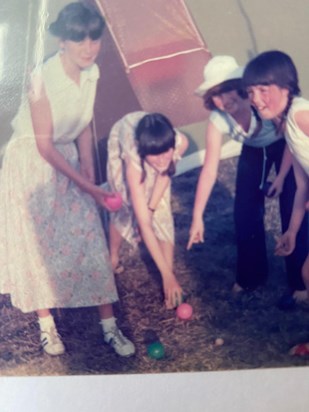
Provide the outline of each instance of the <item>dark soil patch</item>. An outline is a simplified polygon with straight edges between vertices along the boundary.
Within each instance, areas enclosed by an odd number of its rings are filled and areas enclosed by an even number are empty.
[[[288,312],[280,311],[276,306],[277,300],[285,292],[286,284],[283,261],[273,255],[274,237],[279,231],[277,201],[267,200],[266,224],[270,271],[271,275],[265,287],[250,294],[245,293],[235,297],[231,292],[234,276],[236,253],[234,238],[233,213],[234,182],[237,159],[229,159],[221,162],[218,180],[205,214],[206,234],[205,243],[194,247],[189,253],[186,249],[196,184],[200,168],[174,178],[172,200],[176,226],[176,256],[175,271],[194,310],[193,318],[189,321],[182,321],[176,318],[175,311],[167,311],[163,305],[160,278],[156,269],[145,249],[141,249],[138,254],[132,254],[128,246],[124,246],[122,259],[127,271],[116,277],[121,301],[115,308],[119,323],[124,331],[136,344],[137,354],[131,359],[120,358],[104,343],[95,308],[55,311],[59,331],[67,348],[66,354],[60,357],[52,358],[40,351],[39,332],[35,314],[24,314],[11,306],[8,296],[1,296],[0,339],[0,374],[5,375],[57,375],[146,373],[229,370],[297,366],[309,365],[309,357],[295,358],[288,354],[289,348],[296,343],[308,340],[309,307],[298,307]],[[159,361],[147,357],[147,340],[153,333],[157,335],[165,348],[165,357]],[[220,346],[215,345],[216,338],[223,338],[224,344]]]

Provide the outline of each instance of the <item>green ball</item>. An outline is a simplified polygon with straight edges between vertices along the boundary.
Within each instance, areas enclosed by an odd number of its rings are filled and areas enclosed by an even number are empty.
[[[152,343],[147,346],[147,353],[150,358],[155,359],[161,359],[164,357],[165,353],[164,346],[159,342],[155,342],[153,343]]]

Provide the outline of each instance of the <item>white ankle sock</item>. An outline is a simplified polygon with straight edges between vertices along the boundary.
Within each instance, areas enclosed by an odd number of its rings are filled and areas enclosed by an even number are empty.
[[[116,318],[114,317],[110,317],[112,318],[105,319],[101,319],[100,324],[102,325],[103,331],[104,333],[108,333],[110,331],[115,327],[117,327],[116,322]]]
[[[53,316],[51,314],[45,317],[40,317],[38,318],[38,322],[40,326],[40,330],[43,331],[47,331],[51,329],[53,327],[55,327],[55,324]]]

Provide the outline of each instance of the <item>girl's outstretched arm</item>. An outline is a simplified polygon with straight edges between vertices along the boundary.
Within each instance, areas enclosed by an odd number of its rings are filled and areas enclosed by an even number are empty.
[[[167,175],[162,175],[158,174],[155,181],[152,194],[150,199],[148,205],[149,210],[154,211],[157,207],[159,203],[170,183],[171,178]]]
[[[131,200],[135,215],[140,229],[141,235],[149,252],[154,260],[161,274],[162,278],[166,301],[167,308],[174,308],[182,299],[182,290],[178,283],[175,275],[168,259],[164,255],[160,246],[160,243],[153,230],[152,223],[152,213],[148,208],[146,197],[144,191],[144,186],[141,180],[141,172],[135,168],[133,164],[126,160],[126,176],[131,198]]]
[[[293,158],[293,165],[294,171],[297,187],[295,194],[292,213],[290,220],[289,226],[286,232],[278,239],[275,250],[275,254],[281,256],[285,256],[291,254],[295,248],[296,236],[303,220],[306,209],[306,203],[308,199],[309,187],[309,182],[308,177],[305,172],[299,164],[295,158]]]
[[[80,135],[77,139],[77,144],[79,152],[80,164],[81,170],[81,174],[92,183],[95,183],[94,161],[93,158],[93,141],[92,130],[89,124]]]
[[[183,134],[179,132],[176,133],[181,136],[181,142],[177,150],[180,157],[182,157],[186,150],[187,150],[189,143],[187,137]]]
[[[287,144],[286,143],[279,171],[268,191],[268,194],[272,197],[278,197],[281,193],[282,191],[285,178],[289,171],[292,166],[292,155]]]
[[[187,246],[187,251],[191,248],[193,243],[204,242],[204,231],[203,214],[217,178],[217,174],[220,158],[223,135],[211,121],[208,125],[206,132],[205,144],[206,150],[204,162],[199,178],[195,198],[192,221],[189,236],[189,240]]]
[[[293,165],[297,188],[295,194],[293,208],[288,229],[278,240],[275,250],[275,254],[285,256],[293,252],[295,246],[296,236],[302,222],[306,209],[309,197],[309,177],[295,158],[293,158]],[[309,137],[309,110],[295,112],[295,120],[301,131]]]

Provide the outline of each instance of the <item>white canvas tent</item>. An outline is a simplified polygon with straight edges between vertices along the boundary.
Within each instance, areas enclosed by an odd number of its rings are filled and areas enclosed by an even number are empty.
[[[180,128],[192,138],[188,154],[179,166],[179,170],[184,171],[200,165],[203,158],[203,152],[198,150],[197,139],[201,140],[207,116],[200,98],[194,96],[193,91],[202,80],[203,67],[210,57],[210,53],[190,13],[190,1],[176,0],[165,1],[161,0],[112,0],[87,0],[97,5],[105,16],[108,26],[104,33],[101,53],[98,60],[100,66],[101,76],[98,89],[95,115],[98,139],[106,137],[114,122],[127,113],[135,110],[164,111],[171,119],[175,125]],[[8,13],[6,20],[12,22],[6,35],[0,36],[5,59],[3,64],[2,83],[1,141],[0,145],[3,149],[11,134],[10,123],[19,105],[23,80],[29,68],[37,59],[37,18],[39,14],[40,26],[44,26],[40,32],[44,47],[41,51],[42,57],[53,52],[57,46],[55,39],[47,35],[45,29],[68,0],[31,0],[23,12],[16,13],[18,0],[6,1],[1,6],[2,14]],[[29,43],[36,46],[29,49]],[[3,31],[7,26],[1,25]],[[24,32],[29,33],[25,38]],[[189,128],[193,125],[194,131]],[[47,15],[48,21],[44,22]]]
[[[181,127],[186,133],[186,126],[205,121],[207,115],[200,98],[194,95],[194,91],[203,79],[202,75],[204,66],[211,56],[206,44],[194,22],[188,8],[183,0],[142,0],[133,0],[129,2],[125,0],[94,0],[106,21],[108,29],[103,40],[103,52],[101,67],[102,78],[99,87],[96,116],[97,131],[98,138],[106,137],[109,129],[116,120],[126,113],[136,110],[155,111],[161,112],[168,116],[176,127]],[[197,150],[194,144],[194,136],[192,136],[190,153],[178,165],[177,173],[182,173],[192,168],[200,166],[203,162],[205,150]],[[227,157],[239,154],[240,145],[229,141],[223,148],[221,157]]]
[[[106,19],[107,25],[118,53],[129,82],[142,109],[146,111],[160,111],[169,117],[175,126],[180,126],[203,120],[205,116],[205,112],[201,106],[196,104],[197,99],[193,92],[200,81],[203,68],[210,56],[205,43],[199,33],[183,0],[142,0],[133,0],[129,2],[124,0],[96,0],[97,5]]]

